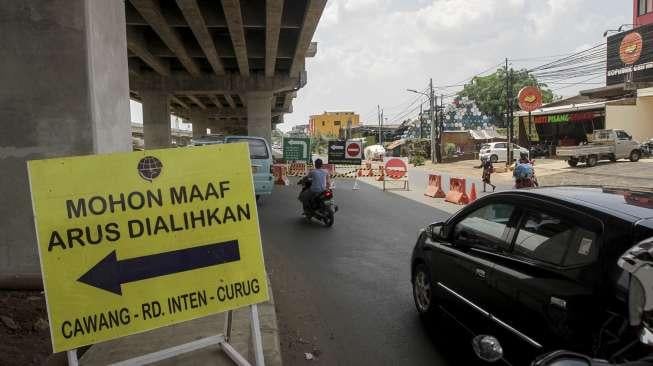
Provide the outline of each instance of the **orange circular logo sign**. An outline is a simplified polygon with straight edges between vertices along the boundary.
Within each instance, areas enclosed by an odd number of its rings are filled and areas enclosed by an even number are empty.
[[[532,86],[528,86],[521,89],[518,95],[518,100],[521,110],[525,111],[530,112],[539,108],[542,106],[542,94],[538,87]]]
[[[620,45],[620,57],[623,62],[627,65],[631,65],[638,61],[642,55],[643,45],[643,39],[641,35],[637,32],[633,32],[625,36]]]

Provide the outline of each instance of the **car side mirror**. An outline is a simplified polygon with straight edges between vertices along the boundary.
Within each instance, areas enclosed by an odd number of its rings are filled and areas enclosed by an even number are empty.
[[[480,335],[475,337],[472,341],[473,349],[477,357],[484,361],[493,363],[498,361],[503,358],[503,351],[502,347],[499,342],[495,337],[487,335]]]
[[[445,231],[446,226],[444,222],[436,222],[438,223],[433,223],[428,225],[426,228],[426,235],[431,239],[436,240],[440,240],[445,238],[446,236],[446,229]]]

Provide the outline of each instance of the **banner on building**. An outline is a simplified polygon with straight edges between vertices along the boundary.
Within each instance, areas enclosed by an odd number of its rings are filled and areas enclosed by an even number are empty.
[[[635,28],[636,29],[630,31],[616,34],[609,37],[607,44],[607,68],[606,85],[612,85],[627,82],[653,82],[653,24]]]

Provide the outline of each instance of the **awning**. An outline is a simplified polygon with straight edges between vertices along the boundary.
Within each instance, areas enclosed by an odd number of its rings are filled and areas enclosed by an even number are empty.
[[[399,140],[393,141],[393,142],[385,148],[388,150],[392,150],[406,143],[406,141],[405,139],[401,139]]]
[[[546,107],[538,109],[532,112],[533,117],[534,116],[556,114],[570,113],[575,112],[597,110],[605,109],[606,101],[595,101],[597,102],[592,102],[573,104],[551,107]],[[523,111],[520,111],[513,114],[518,117],[528,116],[528,112]]]
[[[470,130],[468,131],[472,138],[472,139],[477,140],[481,140],[502,139],[506,139],[506,137],[504,136],[499,135],[497,131],[492,129],[487,129],[489,130]]]

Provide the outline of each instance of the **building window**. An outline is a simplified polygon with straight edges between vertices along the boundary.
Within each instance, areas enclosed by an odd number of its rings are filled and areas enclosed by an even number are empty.
[[[653,12],[653,0],[639,0],[638,5],[638,15],[641,16]]]
[[[325,126],[325,121],[322,121],[322,126]]]
[[[341,122],[339,121],[334,121],[334,126],[340,126],[341,124]]]

